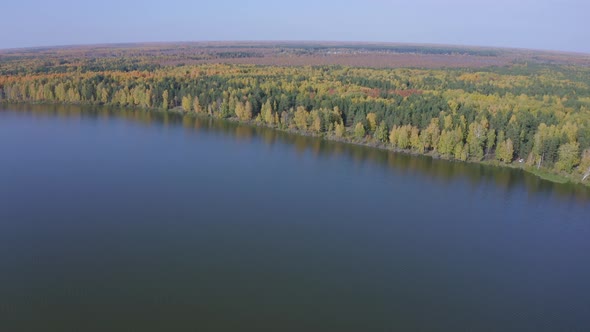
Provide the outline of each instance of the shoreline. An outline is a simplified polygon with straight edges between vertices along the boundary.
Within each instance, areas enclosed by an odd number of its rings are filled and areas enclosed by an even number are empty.
[[[435,152],[420,153],[415,151],[388,147],[386,144],[367,141],[360,141],[352,139],[344,139],[335,137],[331,135],[320,135],[295,129],[285,129],[258,123],[254,120],[248,121],[242,121],[236,117],[224,118],[219,118],[206,114],[200,114],[192,112],[187,112],[177,109],[166,110],[158,109],[143,109],[147,111],[166,112],[173,113],[185,116],[190,116],[208,119],[227,121],[237,124],[263,128],[305,137],[310,137],[332,142],[348,144],[361,147],[378,149],[379,150],[411,156],[419,156],[428,157],[437,160],[444,160],[450,162],[459,162],[501,168],[507,168],[519,170],[532,175],[536,177],[553,183],[578,185],[582,187],[590,188],[590,181],[580,181],[570,176],[554,173],[548,170],[527,166],[523,163],[513,164],[506,164],[494,160],[486,159],[480,161],[466,160],[458,160],[444,157]]]
[[[332,135],[320,135],[310,132],[287,128],[285,129],[256,122],[256,120],[244,121],[236,117],[222,118],[216,117],[206,113],[187,112],[178,107],[166,110],[159,108],[140,108],[80,103],[62,103],[40,102],[9,102],[1,101],[0,105],[61,105],[103,107],[112,107],[130,110],[141,110],[147,112],[167,113],[200,118],[207,119],[227,121],[236,124],[264,128],[300,136],[315,138],[331,142],[335,142],[353,145],[361,147],[372,148],[384,151],[412,156],[421,156],[453,162],[461,162],[503,168],[517,169],[549,182],[561,184],[567,184],[578,185],[586,188],[590,188],[590,180],[581,181],[570,176],[566,176],[562,174],[558,174],[546,169],[536,169],[535,167],[527,166],[523,163],[511,164],[502,163],[494,160],[486,159],[480,161],[466,160],[458,160],[450,158],[446,158],[435,152],[420,153],[412,150],[393,148],[382,143],[348,138],[339,138]],[[349,127],[346,127],[346,133],[349,133]]]

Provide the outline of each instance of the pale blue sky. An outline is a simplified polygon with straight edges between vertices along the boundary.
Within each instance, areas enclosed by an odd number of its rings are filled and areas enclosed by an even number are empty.
[[[9,0],[0,5],[0,48],[80,44],[158,41],[264,40],[378,41],[498,46],[590,52],[590,0],[403,0],[356,0],[325,1],[313,0],[282,1],[260,0],[223,0],[201,1],[175,0],[162,1],[118,0],[85,1],[81,0]]]

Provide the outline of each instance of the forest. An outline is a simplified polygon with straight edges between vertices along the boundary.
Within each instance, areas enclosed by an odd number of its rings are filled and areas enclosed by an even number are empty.
[[[561,55],[507,56],[499,50],[457,50],[446,48],[392,47],[310,46],[277,46],[273,49],[250,47],[231,48],[206,46],[200,52],[190,47],[181,52],[158,46],[143,47],[81,48],[0,52],[0,103],[57,103],[102,105],[150,110],[177,111],[202,116],[231,119],[242,122],[331,139],[454,160],[508,165],[577,182],[590,183],[590,68],[584,61],[570,61]],[[291,65],[291,59],[298,56],[350,58],[352,51],[355,57],[374,52],[390,56],[437,56],[444,60],[440,65],[387,67],[377,66],[341,65],[339,60],[322,65]],[[473,58],[477,65],[445,66],[452,57]],[[271,57],[273,62],[268,64],[258,62]],[[274,63],[282,59],[288,63]]]

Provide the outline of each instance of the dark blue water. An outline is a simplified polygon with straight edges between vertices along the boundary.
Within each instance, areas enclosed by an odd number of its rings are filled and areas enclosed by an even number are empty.
[[[217,121],[148,112],[42,106],[13,106],[0,110],[0,331],[590,331],[590,193],[579,186],[553,184],[515,170],[413,157]]]

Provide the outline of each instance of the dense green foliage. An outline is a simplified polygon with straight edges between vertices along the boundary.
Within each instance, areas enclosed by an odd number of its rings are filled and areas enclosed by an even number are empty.
[[[479,161],[488,160],[546,169],[581,180],[590,173],[590,71],[587,67],[562,65],[516,64],[508,67],[479,69],[376,69],[333,66],[311,67],[291,67],[215,64],[179,66],[156,66],[115,58],[89,59],[73,67],[57,62],[48,62],[31,73],[25,70],[28,61],[39,63],[39,58],[22,59],[0,62],[0,102],[43,102],[99,104],[152,109],[172,109],[255,122],[266,126],[399,149],[431,154],[451,159]],[[243,56],[227,52],[226,56]]]

